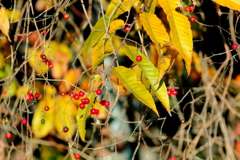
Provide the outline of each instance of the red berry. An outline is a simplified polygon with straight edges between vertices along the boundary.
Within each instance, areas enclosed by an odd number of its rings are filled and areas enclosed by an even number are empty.
[[[102,94],[102,90],[101,89],[97,89],[96,92],[97,95],[101,95]]]
[[[80,97],[82,97],[86,94],[84,92],[80,91],[79,94]]]
[[[169,89],[167,92],[169,96],[173,94],[172,93]]]
[[[27,124],[27,120],[26,119],[22,119],[21,122],[24,126],[25,125]]]
[[[178,93],[179,92],[175,90],[171,93],[174,95],[177,95]]]
[[[236,49],[235,50],[240,46],[237,44],[233,44],[232,47],[232,49]]]
[[[69,93],[69,96],[72,97],[74,96],[74,93],[70,92],[72,93]]]
[[[53,67],[52,63],[50,66],[49,64],[49,68],[53,68]]]
[[[95,112],[97,113],[94,113],[98,115],[99,114],[99,110],[97,108]]]
[[[169,91],[172,95],[175,90],[174,88],[173,88],[169,90]]]
[[[40,93],[35,93],[34,97],[39,98],[40,97]]]
[[[148,126],[147,128],[146,126],[145,130],[149,130]]]
[[[28,101],[34,100],[34,96],[32,95],[27,95],[26,98],[27,102]]]
[[[85,104],[84,103],[80,103],[79,106],[79,108],[84,109],[85,108]]]
[[[11,139],[12,138],[12,134],[11,133],[7,133],[6,136],[7,139]]]
[[[14,126],[15,124],[17,127],[18,123],[19,122],[14,122]]]
[[[47,61],[46,63],[49,67],[51,65],[51,61]]]
[[[97,114],[97,110],[95,109],[91,109],[90,113],[91,111],[91,114],[95,115],[93,114]]]
[[[192,22],[195,22],[196,20],[196,18],[195,17],[191,17],[189,20]]]
[[[42,59],[42,62],[45,63],[49,60],[46,59]]]
[[[30,96],[32,96],[32,92],[30,91],[29,91],[26,93]]]
[[[44,31],[41,33],[46,34],[48,33],[48,31]]]
[[[63,130],[64,132],[68,132],[69,130],[69,128],[65,126],[64,125]]]
[[[190,10],[191,12],[190,7],[186,7],[183,9],[187,12],[190,12]]]
[[[171,160],[176,160],[176,157],[174,156],[172,156],[168,159]]]
[[[89,98],[85,98],[85,104],[89,104],[90,103],[90,99]]]
[[[64,96],[66,94],[63,92],[62,91],[61,96]]]
[[[80,100],[82,101],[81,102],[85,104],[86,104],[86,99],[84,98]]]
[[[136,59],[136,61],[142,61],[142,56],[137,56]]]
[[[46,56],[44,54],[40,54],[40,58],[45,59],[46,59]]]
[[[123,29],[127,32],[131,31],[130,30],[130,27],[128,26],[127,26]]]
[[[48,105],[47,107],[46,105],[44,108],[45,111],[48,111],[49,109]]]
[[[7,92],[6,91],[2,91],[2,94],[6,94]]]
[[[105,101],[103,100],[102,99],[99,103],[102,105],[104,105]]]
[[[69,14],[65,14],[64,17],[64,19],[69,19],[70,17],[70,15]]]
[[[194,6],[190,6],[189,8],[191,12],[196,8]]]
[[[79,100],[80,96],[76,94],[77,95],[75,95],[72,97],[76,100]]]
[[[76,154],[75,157],[76,159],[80,159],[81,158],[80,154]]]
[[[110,106],[110,102],[109,101],[105,101],[104,104],[105,107],[109,107]]]

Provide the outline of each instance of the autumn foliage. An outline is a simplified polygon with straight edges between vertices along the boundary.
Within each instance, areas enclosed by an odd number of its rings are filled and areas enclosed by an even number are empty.
[[[239,107],[240,75],[238,68],[239,64],[239,40],[240,26],[238,21],[240,16],[240,0],[215,0],[211,1],[187,0],[118,0],[84,1],[44,0],[28,1],[2,1],[0,7],[0,28],[1,32],[0,43],[0,123],[0,159],[48,160],[53,159],[134,159],[144,160],[149,159],[224,159],[236,159],[240,157],[240,145],[239,141],[240,119]]]

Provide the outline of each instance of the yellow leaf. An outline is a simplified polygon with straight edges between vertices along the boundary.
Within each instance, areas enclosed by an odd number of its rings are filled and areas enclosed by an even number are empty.
[[[112,21],[110,25],[109,32],[111,32],[109,33],[114,32],[119,29],[123,27],[124,25],[124,21],[120,19],[119,19]]]
[[[17,21],[20,17],[20,11],[18,10],[13,10],[15,11],[11,10],[13,11],[5,10],[6,13],[8,17],[8,19],[12,20],[11,19],[13,20],[11,21]],[[13,14],[14,14],[14,15],[13,16]]]
[[[133,71],[129,69],[122,66],[120,66],[118,67],[112,68],[112,70],[115,76],[118,78],[125,88],[132,92],[136,98],[153,110],[157,115],[159,115],[155,105],[155,103],[151,95],[142,83],[141,81],[137,80],[136,75]]]
[[[43,100],[39,101],[38,106],[35,111],[33,116],[32,125],[32,130],[36,138],[42,138],[48,135],[54,128],[54,121],[56,113],[55,112],[56,107],[54,105],[54,100],[52,99],[48,99],[50,100]],[[46,107],[47,105],[50,109],[47,111],[44,110],[45,105]],[[43,119],[45,120],[45,124],[42,124],[41,121]]]
[[[36,73],[40,74],[44,74],[47,73],[47,72],[49,68],[47,64],[43,63],[41,58],[40,57],[41,52],[42,54],[41,49],[35,50],[31,48],[31,49],[28,50],[29,57],[29,61],[28,62],[30,66],[34,69]]]
[[[155,9],[157,4],[157,0],[151,0],[147,1],[146,9],[148,12],[149,13],[154,13],[155,11]]]
[[[212,0],[222,6],[227,7],[231,9],[240,11],[240,1],[238,0]]]
[[[142,12],[141,14],[140,12],[140,19],[143,26],[149,36],[153,42],[157,44],[160,43],[162,45],[170,41],[169,38],[169,36],[162,22],[161,21],[155,14],[151,13]]]
[[[6,94],[1,94],[0,98],[1,96],[1,98],[10,97],[14,96],[17,90],[18,86],[16,81],[11,81],[13,82],[3,85],[3,86],[2,90],[6,91]]]
[[[90,93],[86,98],[89,98],[90,102],[89,104],[85,104],[85,108],[84,109],[80,109],[79,107],[76,118],[77,122],[78,129],[80,136],[80,137],[83,142],[85,141],[86,129],[86,119],[89,117],[91,108],[92,108],[93,102],[94,102],[95,94],[94,92]]]
[[[103,107],[101,104],[98,103],[100,102],[96,102],[93,106],[94,109],[98,109],[99,110],[99,114],[97,116],[98,119],[106,119],[107,117],[107,113],[104,105]],[[92,115],[92,117],[94,116],[96,115]]]
[[[176,8],[182,5],[180,1],[181,0],[158,0],[159,3],[163,9],[167,16],[170,26],[170,36],[173,44],[179,52],[179,53],[184,60],[185,62],[185,64],[188,74],[189,75],[191,71],[192,55],[193,43],[192,38],[192,34],[190,22],[186,16],[176,11]]]
[[[163,56],[165,57],[160,58],[158,62],[158,65],[159,75],[157,83],[159,83],[163,76],[166,72],[167,69],[169,68],[171,59],[169,58],[171,57]]]
[[[68,137],[71,137],[75,132],[75,126],[76,122],[74,117],[75,117],[77,112],[77,108],[76,104],[72,101],[70,101],[70,97],[66,96],[57,96],[56,99],[56,114],[54,120],[55,127],[59,134],[63,136],[64,134]],[[64,125],[65,126],[69,128],[69,131],[65,133],[63,131],[62,133]]]
[[[4,56],[1,52],[0,54],[0,70],[3,66],[4,60]]]
[[[0,29],[5,36],[7,36],[8,40],[11,42],[10,38],[8,33],[9,31],[10,26],[8,17],[6,13],[5,14],[5,9],[6,8],[2,7],[0,9],[0,20],[1,24],[0,25]]]
[[[202,65],[201,60],[198,55],[194,50],[193,52],[193,61],[194,67],[199,74],[203,73],[202,72]]]
[[[169,113],[171,116],[170,110],[170,106],[169,97],[167,93],[167,89],[164,82],[162,81],[156,84],[157,80],[158,80],[159,74],[157,69],[146,56],[137,50],[137,48],[130,46],[124,45],[126,46],[122,46],[125,48],[125,52],[128,57],[141,68],[147,78],[149,82],[152,86],[155,93],[157,97],[158,98]],[[142,60],[140,61],[136,61],[136,56],[142,56]]]

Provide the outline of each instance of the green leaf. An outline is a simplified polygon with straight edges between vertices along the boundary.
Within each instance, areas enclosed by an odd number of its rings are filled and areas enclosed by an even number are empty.
[[[78,129],[80,136],[80,137],[83,142],[85,141],[86,127],[86,119],[89,117],[91,108],[92,108],[93,102],[94,102],[95,94],[94,92],[90,93],[86,98],[89,98],[90,99],[90,103],[89,104],[85,104],[85,108],[84,109],[80,109],[79,107],[78,112],[76,117]]]
[[[151,95],[142,83],[141,81],[137,80],[136,75],[133,71],[129,69],[122,66],[117,66],[119,67],[112,68],[112,70],[114,74],[120,81],[124,87],[133,93],[133,95],[143,103],[153,110],[157,115],[159,115],[155,105],[155,103]]]
[[[140,67],[146,76],[149,82],[152,86],[155,93],[157,97],[158,98],[169,113],[171,116],[170,109],[169,97],[167,93],[167,89],[165,83],[162,81],[156,84],[157,80],[158,82],[159,75],[158,70],[146,56],[137,50],[137,48],[132,46],[125,45],[121,47],[124,47],[126,55],[135,63]],[[142,56],[142,60],[140,61],[136,61],[136,56]]]

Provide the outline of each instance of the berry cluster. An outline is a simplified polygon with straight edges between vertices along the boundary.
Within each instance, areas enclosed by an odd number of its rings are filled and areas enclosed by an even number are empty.
[[[100,104],[106,107],[109,107],[110,106],[110,102],[108,101],[102,100],[101,99]]]
[[[40,54],[40,58],[42,58],[42,62],[43,62],[49,66],[49,68],[53,68],[53,66],[50,60],[47,59],[46,55],[42,54]]]
[[[29,90],[26,97],[27,102],[28,101],[33,101],[31,100],[37,101],[40,96],[40,93],[36,93],[33,95]]]
[[[190,7],[186,7],[183,9],[187,12],[192,12],[193,11],[195,7],[193,6],[188,6]]]
[[[178,91],[173,88],[167,91],[167,92],[169,96],[172,95],[177,95],[178,93]]]

